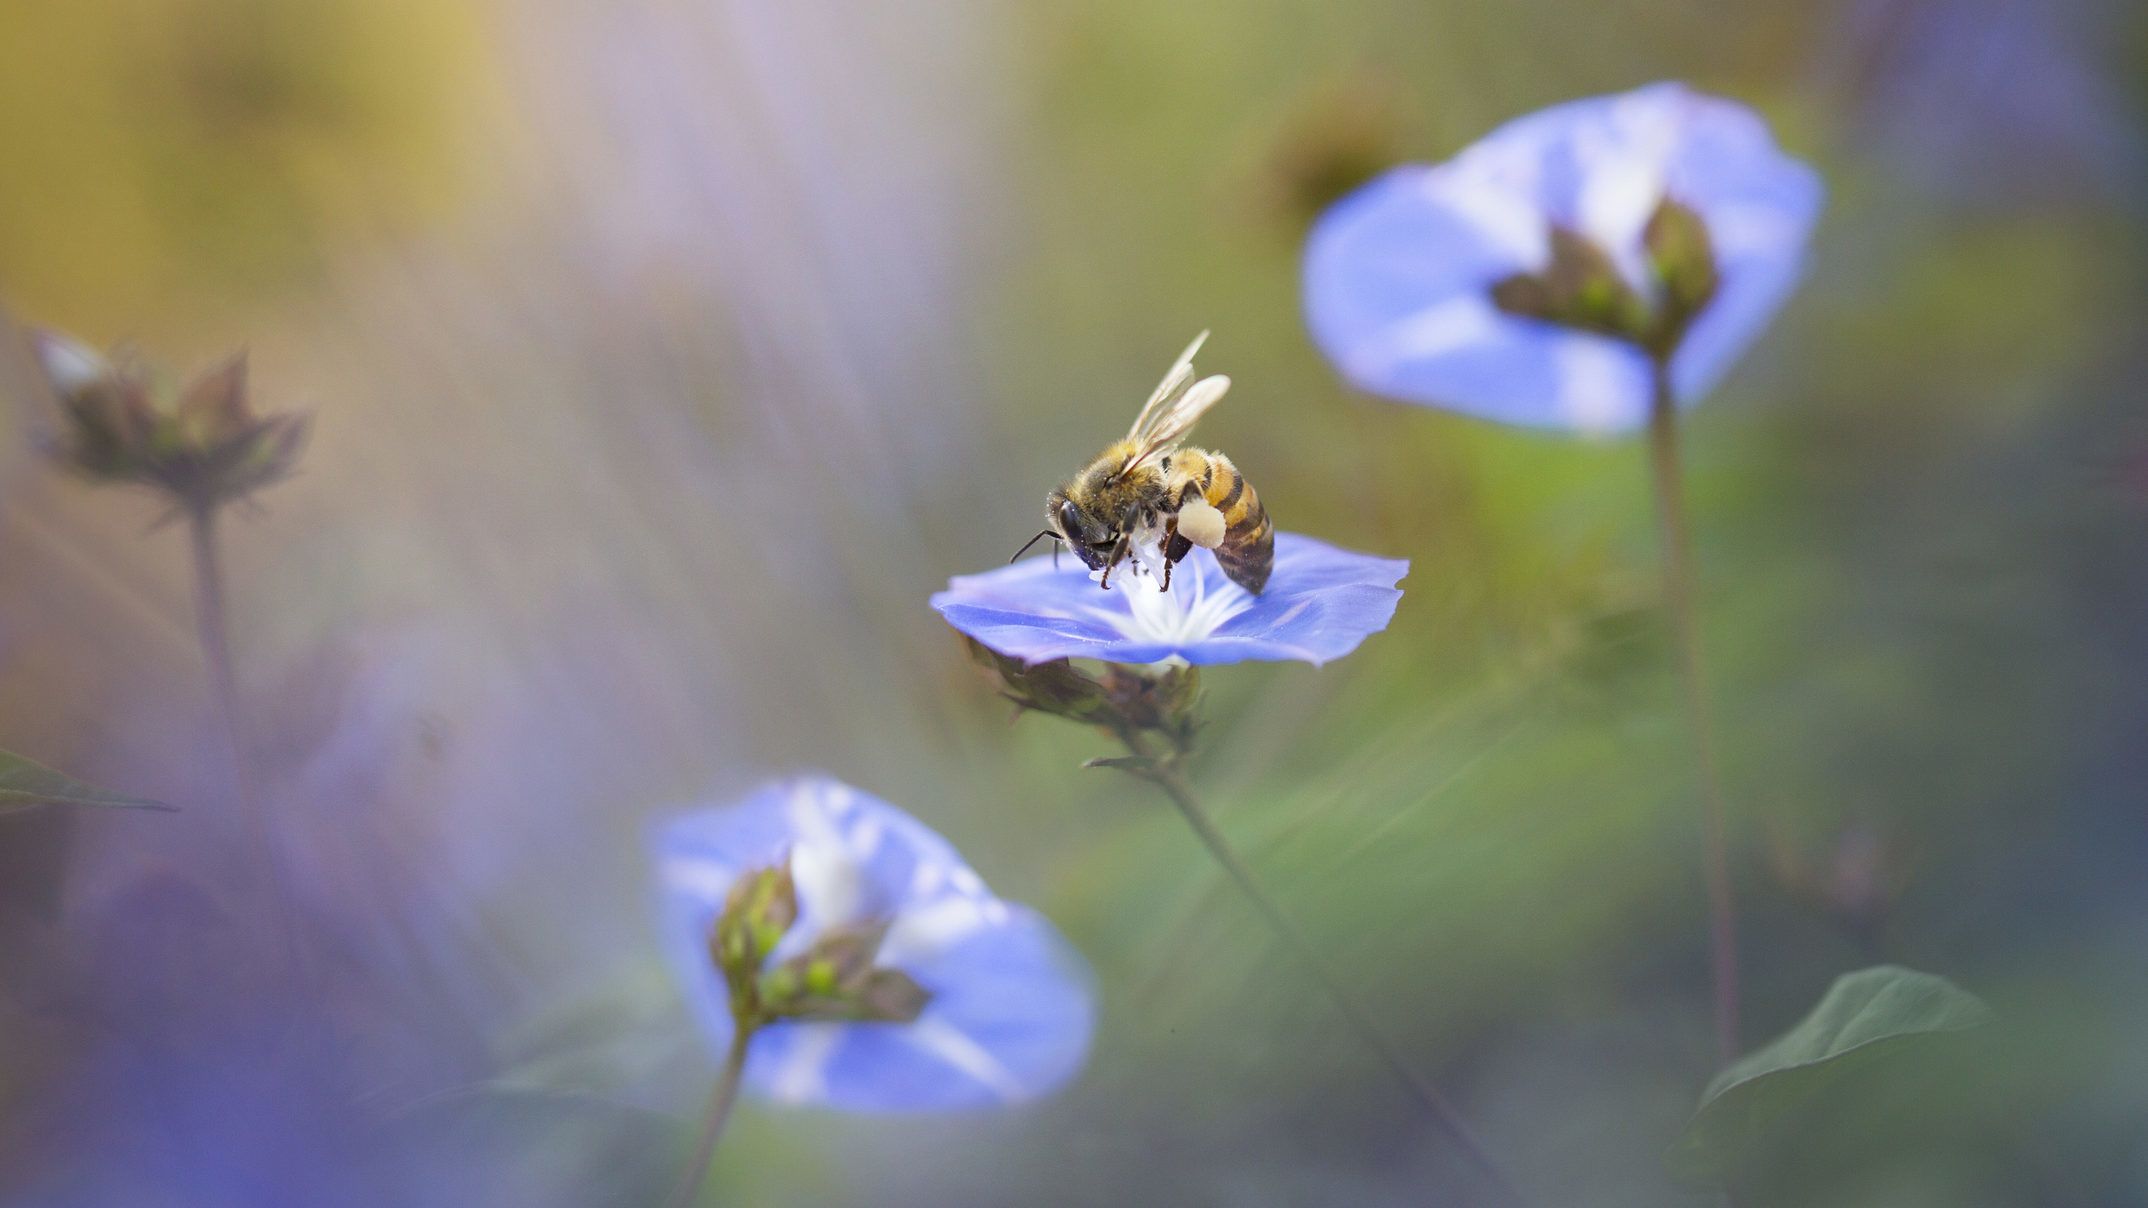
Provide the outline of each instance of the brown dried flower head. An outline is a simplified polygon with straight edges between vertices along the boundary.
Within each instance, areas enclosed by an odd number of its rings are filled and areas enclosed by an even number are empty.
[[[256,414],[249,400],[245,352],[241,351],[174,391],[146,368],[126,358],[108,358],[67,336],[42,331],[34,337],[38,357],[65,415],[65,432],[54,451],[60,462],[93,480],[147,485],[163,492],[188,511],[205,511],[247,496],[288,476],[294,470],[310,425],[310,417],[292,413]]]

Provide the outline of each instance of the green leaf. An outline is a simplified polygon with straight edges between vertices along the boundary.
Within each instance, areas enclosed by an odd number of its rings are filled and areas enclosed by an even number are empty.
[[[6,751],[0,751],[0,815],[44,805],[61,805],[168,810],[175,808],[161,802],[119,795],[73,779],[35,762]]]
[[[1933,1038],[1976,1028],[1990,1021],[1993,1014],[1980,1000],[1943,978],[1896,966],[1880,966],[1840,976],[1811,1014],[1775,1040],[1737,1060],[1711,1081],[1690,1124],[1665,1157],[1672,1174],[1683,1181],[1706,1185],[1727,1184],[1773,1127],[1845,1076]]]

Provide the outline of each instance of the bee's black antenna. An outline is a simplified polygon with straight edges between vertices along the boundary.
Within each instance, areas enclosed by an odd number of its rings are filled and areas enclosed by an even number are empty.
[[[1057,532],[1050,530],[1043,530],[1030,539],[1008,559],[1010,564],[1019,558],[1039,540],[1049,537],[1056,541],[1064,539]]]

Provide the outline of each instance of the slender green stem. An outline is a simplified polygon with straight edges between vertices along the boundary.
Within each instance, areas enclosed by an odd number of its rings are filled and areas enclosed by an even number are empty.
[[[714,1153],[737,1099],[748,1048],[754,1029],[743,1023],[736,1027],[722,1069],[706,1110],[702,1128],[693,1155],[666,1202],[668,1208],[689,1208],[698,1198]]]
[[[1350,1028],[1464,1153],[1483,1177],[1508,1202],[1518,1205],[1527,1202],[1442,1092],[1408,1065],[1398,1048],[1348,990],[1317,947],[1264,888],[1215,825],[1179,768],[1179,757],[1161,758],[1137,729],[1121,728],[1118,734],[1136,761],[1125,769],[1155,784],[1174,804],[1206,849],[1279,937],[1310,972]]]
[[[1727,814],[1716,752],[1714,712],[1701,650],[1690,535],[1683,493],[1675,401],[1667,361],[1658,356],[1653,362],[1653,395],[1649,425],[1652,476],[1662,544],[1663,589],[1675,632],[1679,672],[1688,715],[1703,818],[1707,898],[1709,910],[1717,1040],[1720,1055],[1727,1060],[1739,1052],[1740,989],[1734,901],[1731,882]]]

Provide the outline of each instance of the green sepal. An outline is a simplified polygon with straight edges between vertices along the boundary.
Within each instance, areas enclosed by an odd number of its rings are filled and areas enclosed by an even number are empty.
[[[877,954],[888,929],[884,922],[829,930],[808,949],[760,975],[756,993],[764,1020],[907,1023],[917,1018],[930,996],[915,981],[901,971],[876,965]]]
[[[1000,654],[970,638],[963,639],[972,659],[993,673],[1001,683],[1003,695],[1024,710],[1045,713],[1102,729],[1115,735],[1150,734],[1160,737],[1174,756],[1190,751],[1197,731],[1200,682],[1197,668],[1184,665],[1136,668],[1116,663],[1099,663],[1094,674],[1064,658],[1027,664]],[[1090,766],[1122,766],[1114,763],[1094,763]]]
[[[743,1019],[758,1014],[756,983],[763,965],[798,919],[796,890],[787,858],[778,864],[746,873],[732,885],[710,937],[711,959],[724,976],[731,992],[734,1015]]]
[[[1660,289],[1657,314],[1646,339],[1652,350],[1666,356],[1674,349],[1694,319],[1714,297],[1721,281],[1712,242],[1705,223],[1695,211],[1667,197],[1660,203],[1643,230],[1643,242]]]
[[[1513,275],[1493,284],[1492,299],[1500,309],[1519,315],[1641,343],[1650,332],[1651,316],[1647,301],[1624,279],[1610,255],[1591,239],[1566,227],[1553,226],[1548,233],[1550,260],[1540,272]]]

